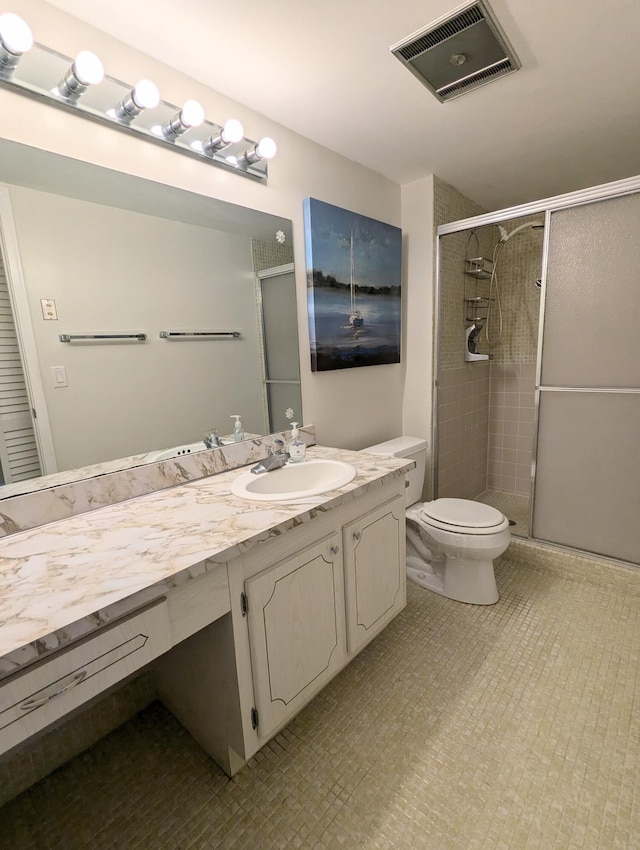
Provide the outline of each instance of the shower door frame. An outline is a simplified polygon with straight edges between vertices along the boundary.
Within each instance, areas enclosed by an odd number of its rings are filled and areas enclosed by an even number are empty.
[[[434,296],[434,326],[432,416],[432,441],[433,451],[431,467],[431,491],[436,497],[439,468],[439,438],[438,419],[440,348],[442,237],[489,225],[497,225],[510,220],[536,214],[544,214],[545,226],[542,256],[542,280],[536,358],[536,379],[534,406],[534,433],[532,445],[529,517],[529,533],[527,539],[576,553],[582,553],[586,551],[532,537],[535,494],[536,468],[538,445],[538,432],[541,392],[546,390],[541,384],[547,273],[551,216],[553,212],[634,194],[640,193],[640,175],[574,192],[543,199],[440,225],[436,229],[436,258]],[[614,557],[605,559],[629,566],[629,562],[618,561]]]

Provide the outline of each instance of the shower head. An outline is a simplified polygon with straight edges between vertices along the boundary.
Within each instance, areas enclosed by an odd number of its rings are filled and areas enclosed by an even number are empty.
[[[537,221],[533,221],[524,223],[518,226],[508,233],[503,226],[499,225],[498,226],[500,233],[500,241],[505,242],[507,241],[516,234],[527,228],[538,229],[544,229],[544,221],[535,220]]]

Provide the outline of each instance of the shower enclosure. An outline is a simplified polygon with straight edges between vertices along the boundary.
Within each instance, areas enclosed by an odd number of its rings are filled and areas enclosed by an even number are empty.
[[[438,228],[438,285],[436,301],[436,390],[434,394],[434,494],[439,497],[471,498],[493,504],[515,522],[511,531],[517,535],[640,565],[640,450],[640,177],[444,225]]]

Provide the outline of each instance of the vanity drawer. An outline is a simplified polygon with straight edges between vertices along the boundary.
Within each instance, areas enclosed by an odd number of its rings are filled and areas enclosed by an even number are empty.
[[[0,754],[5,752],[143,666],[170,648],[171,642],[166,599],[162,599],[128,618],[103,629],[83,642],[53,655],[34,667],[9,679],[0,686]]]
[[[213,622],[231,610],[227,569],[226,564],[218,564],[203,575],[187,581],[182,585],[170,591],[167,598],[172,644],[175,645]]]

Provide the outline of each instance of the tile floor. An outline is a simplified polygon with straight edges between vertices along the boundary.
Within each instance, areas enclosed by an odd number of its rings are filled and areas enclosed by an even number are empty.
[[[549,555],[548,564],[532,562],[525,544],[514,544],[496,567],[501,599],[494,607],[469,606],[448,600],[409,583],[407,609],[233,780],[229,781],[158,702],[0,810],[0,848],[15,850],[162,850],[303,848],[307,850],[480,850],[637,850],[640,846],[640,572],[596,567],[581,576],[581,561],[564,571]]]
[[[530,523],[529,514],[530,498],[525,496],[491,489],[487,489],[477,496],[476,500],[492,506],[516,523],[511,528],[512,535],[528,538],[529,534],[529,527]]]

